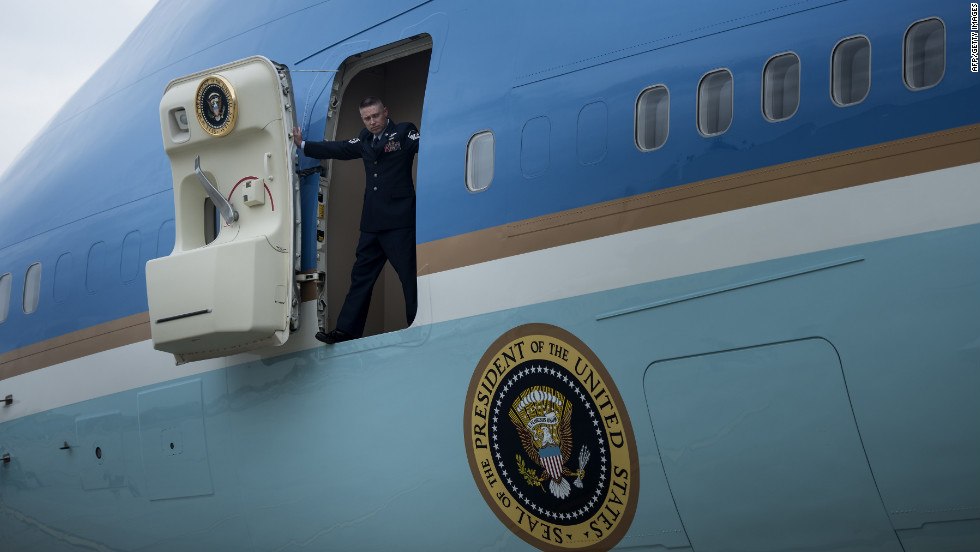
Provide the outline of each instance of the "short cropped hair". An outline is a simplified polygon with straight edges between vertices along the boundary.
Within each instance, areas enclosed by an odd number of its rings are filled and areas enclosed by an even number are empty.
[[[368,96],[361,101],[359,105],[359,109],[363,109],[371,106],[378,105],[385,107],[382,101],[379,97],[373,96]]]

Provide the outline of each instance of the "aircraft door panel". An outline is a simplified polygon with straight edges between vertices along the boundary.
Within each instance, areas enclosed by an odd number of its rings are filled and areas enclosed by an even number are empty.
[[[167,86],[159,107],[164,147],[172,167],[175,209],[175,243],[171,255],[147,262],[147,291],[154,348],[174,354],[178,363],[233,354],[286,343],[291,327],[298,325],[298,295],[294,275],[298,267],[299,246],[296,237],[298,183],[294,171],[296,153],[290,132],[295,120],[288,69],[263,57],[256,56],[174,80]]]
[[[126,468],[127,464],[123,436],[125,425],[122,414],[118,411],[92,415],[80,416],[75,419],[76,438],[71,448],[78,449],[78,462],[81,487],[87,491],[102,489],[123,487],[127,486]]]
[[[701,552],[716,550],[774,551],[793,550],[901,550],[871,473],[852,412],[837,350],[826,340],[813,338],[657,362],[649,366],[644,383],[650,416],[672,496],[694,550]]]
[[[214,493],[204,421],[203,382],[199,377],[184,382],[156,387],[137,394],[140,454],[144,470],[146,499],[157,500],[209,495]]]

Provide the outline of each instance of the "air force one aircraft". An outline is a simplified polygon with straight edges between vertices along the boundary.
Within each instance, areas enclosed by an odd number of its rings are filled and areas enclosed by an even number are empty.
[[[186,2],[163,0],[0,179],[0,546],[5,550],[409,550],[976,551],[980,535],[980,79],[976,71],[976,5],[961,1],[527,2],[390,1]],[[362,128],[356,105],[368,94],[384,97],[393,121],[412,121],[421,131],[416,166],[419,313],[407,328],[398,277],[386,272],[376,287],[365,337],[325,347],[312,336],[334,325],[349,283],[365,182],[363,163],[308,160],[291,143],[294,124],[310,139],[351,140]]]

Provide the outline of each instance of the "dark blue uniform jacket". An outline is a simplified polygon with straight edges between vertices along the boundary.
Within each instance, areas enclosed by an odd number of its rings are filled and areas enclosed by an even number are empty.
[[[306,156],[318,159],[335,159],[346,160],[362,158],[365,166],[366,180],[360,230],[366,232],[376,232],[398,228],[415,227],[416,202],[412,176],[413,160],[418,150],[419,134],[417,127],[411,123],[395,123],[390,120],[376,146],[372,147],[373,136],[365,127],[356,139],[344,141],[305,142],[303,152]]]

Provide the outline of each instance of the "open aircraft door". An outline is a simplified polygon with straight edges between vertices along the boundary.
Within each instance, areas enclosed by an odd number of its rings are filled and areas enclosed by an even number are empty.
[[[166,88],[159,107],[164,147],[171,163],[175,208],[175,246],[171,255],[147,262],[146,270],[149,313],[154,348],[174,354],[178,363],[228,355],[285,343],[291,330],[298,326],[299,293],[294,276],[299,267],[298,182],[294,170],[296,151],[290,136],[295,119],[288,68],[257,56],[174,80]]]

